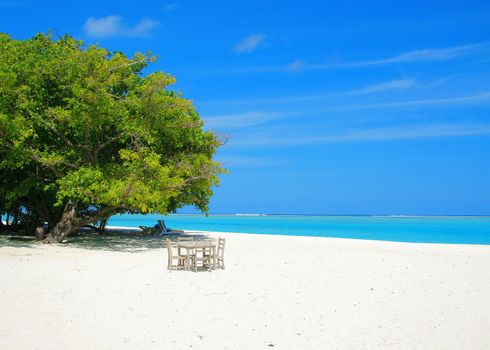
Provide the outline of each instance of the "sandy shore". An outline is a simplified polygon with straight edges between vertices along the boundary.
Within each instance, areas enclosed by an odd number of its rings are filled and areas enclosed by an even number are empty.
[[[0,349],[267,349],[479,349],[490,349],[490,246],[412,244],[320,238],[235,234],[220,234],[227,238],[226,270],[196,273],[166,270],[166,251],[162,247],[134,252],[86,249],[67,246],[34,245],[22,247],[0,246]]]

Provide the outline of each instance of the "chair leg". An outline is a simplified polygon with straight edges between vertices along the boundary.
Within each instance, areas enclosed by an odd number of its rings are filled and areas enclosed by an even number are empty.
[[[207,270],[210,271],[212,270],[211,255],[208,255],[207,261],[206,262],[207,266]]]
[[[191,264],[191,258],[189,254],[189,251],[187,251],[186,257],[184,259],[184,268],[186,271],[190,270]]]
[[[225,269],[224,259],[218,258],[218,265],[221,269]]]

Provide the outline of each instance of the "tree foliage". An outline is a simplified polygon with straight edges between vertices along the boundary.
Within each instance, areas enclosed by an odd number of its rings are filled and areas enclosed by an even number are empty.
[[[206,213],[213,187],[219,184],[218,175],[224,171],[212,158],[221,142],[215,133],[203,130],[203,123],[191,102],[168,88],[176,82],[172,76],[159,71],[144,75],[143,70],[155,59],[151,55],[138,53],[130,58],[120,52],[112,52],[97,46],[87,46],[69,36],[54,39],[50,34],[38,34],[27,40],[15,40],[4,34],[0,34],[0,209],[4,212],[21,207],[49,223],[51,240],[58,241],[80,226],[106,218],[115,213],[125,212],[152,213],[169,213],[184,205],[193,205]]]

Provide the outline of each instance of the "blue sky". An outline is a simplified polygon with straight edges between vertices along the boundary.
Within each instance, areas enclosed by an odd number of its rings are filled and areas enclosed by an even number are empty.
[[[315,1],[288,2],[280,1],[191,1],[86,1],[69,4],[65,1],[20,1],[0,0],[0,31],[21,39],[52,28],[58,34],[69,33],[80,39],[129,54],[149,50],[160,57],[151,69],[163,70],[176,76],[178,82],[175,88],[194,101],[207,127],[232,136],[217,156],[230,170],[212,200],[210,212],[340,214],[490,214],[490,1],[413,1],[409,2]]]

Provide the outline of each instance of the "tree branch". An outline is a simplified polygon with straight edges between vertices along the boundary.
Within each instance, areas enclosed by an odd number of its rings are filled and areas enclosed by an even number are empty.
[[[51,124],[43,120],[42,119],[42,123],[55,133],[64,143],[71,147],[74,147],[74,144],[62,133],[57,130],[54,125]],[[51,115],[52,118],[53,116],[49,110],[47,113]]]
[[[112,72],[118,69],[128,67],[133,65],[136,64],[149,61],[149,58],[145,58],[143,59],[126,64],[117,66],[109,69],[109,70],[107,71]]]

